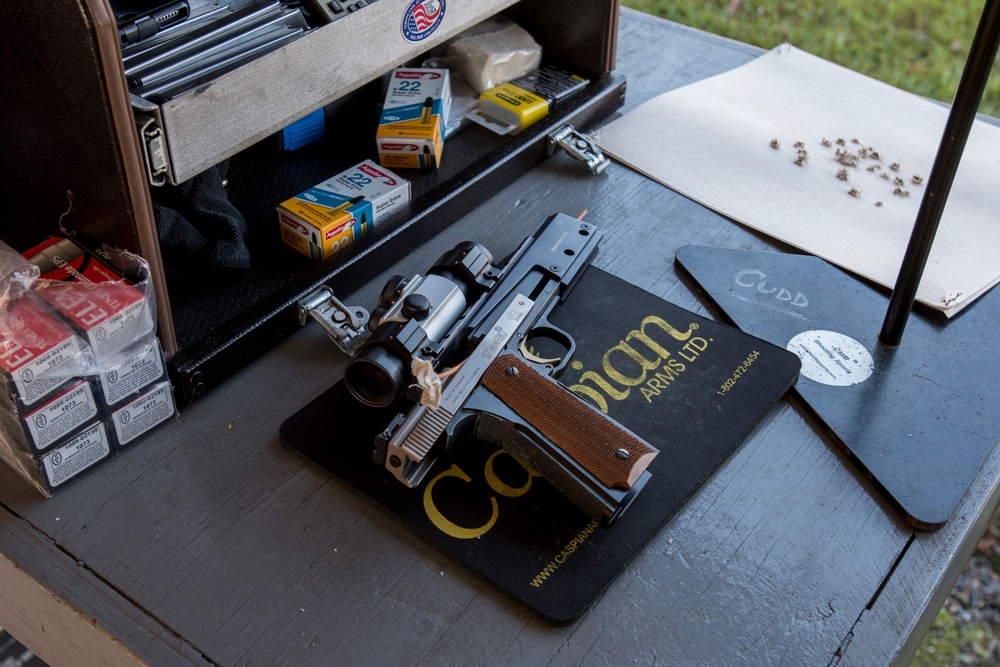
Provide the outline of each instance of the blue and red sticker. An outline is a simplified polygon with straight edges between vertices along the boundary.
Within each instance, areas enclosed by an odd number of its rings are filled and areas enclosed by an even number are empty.
[[[414,43],[422,41],[429,37],[442,23],[445,13],[445,0],[412,0],[405,10],[401,25],[402,36],[408,41]]]

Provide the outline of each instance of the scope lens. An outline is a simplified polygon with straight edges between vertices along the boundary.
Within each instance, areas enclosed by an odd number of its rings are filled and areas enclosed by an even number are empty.
[[[363,404],[373,407],[382,407],[390,405],[403,391],[406,374],[406,369],[402,361],[381,347],[371,347],[362,352],[348,364],[345,370],[345,381],[350,392]]]

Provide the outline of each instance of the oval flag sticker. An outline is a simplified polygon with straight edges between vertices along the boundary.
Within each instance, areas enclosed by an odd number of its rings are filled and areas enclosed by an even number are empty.
[[[431,35],[442,22],[445,12],[445,0],[412,0],[405,10],[401,25],[402,35],[407,41],[414,43],[422,41]]]

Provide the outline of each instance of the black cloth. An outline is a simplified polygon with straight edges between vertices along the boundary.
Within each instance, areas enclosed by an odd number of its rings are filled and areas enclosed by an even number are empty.
[[[247,224],[242,214],[228,199],[224,184],[228,161],[224,161],[177,186],[168,186],[155,190],[153,206],[164,267],[168,280],[183,280],[197,276],[204,276],[205,270],[226,272],[248,270],[251,266]]]

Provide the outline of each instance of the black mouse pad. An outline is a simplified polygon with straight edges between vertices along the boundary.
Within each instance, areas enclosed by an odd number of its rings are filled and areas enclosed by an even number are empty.
[[[552,622],[570,623],[595,602],[622,569],[736,449],[795,381],[800,367],[799,357],[753,336],[686,311],[598,269],[590,268],[549,320],[572,335],[577,345],[575,358],[559,380],[657,448],[660,452],[649,468],[653,477],[627,512],[608,529],[600,526],[511,456],[487,442],[470,440],[430,472],[419,489],[408,489],[371,460],[372,442],[396,414],[409,408],[404,404],[375,410],[358,404],[340,381],[285,422],[280,431],[282,440],[411,528]]]

